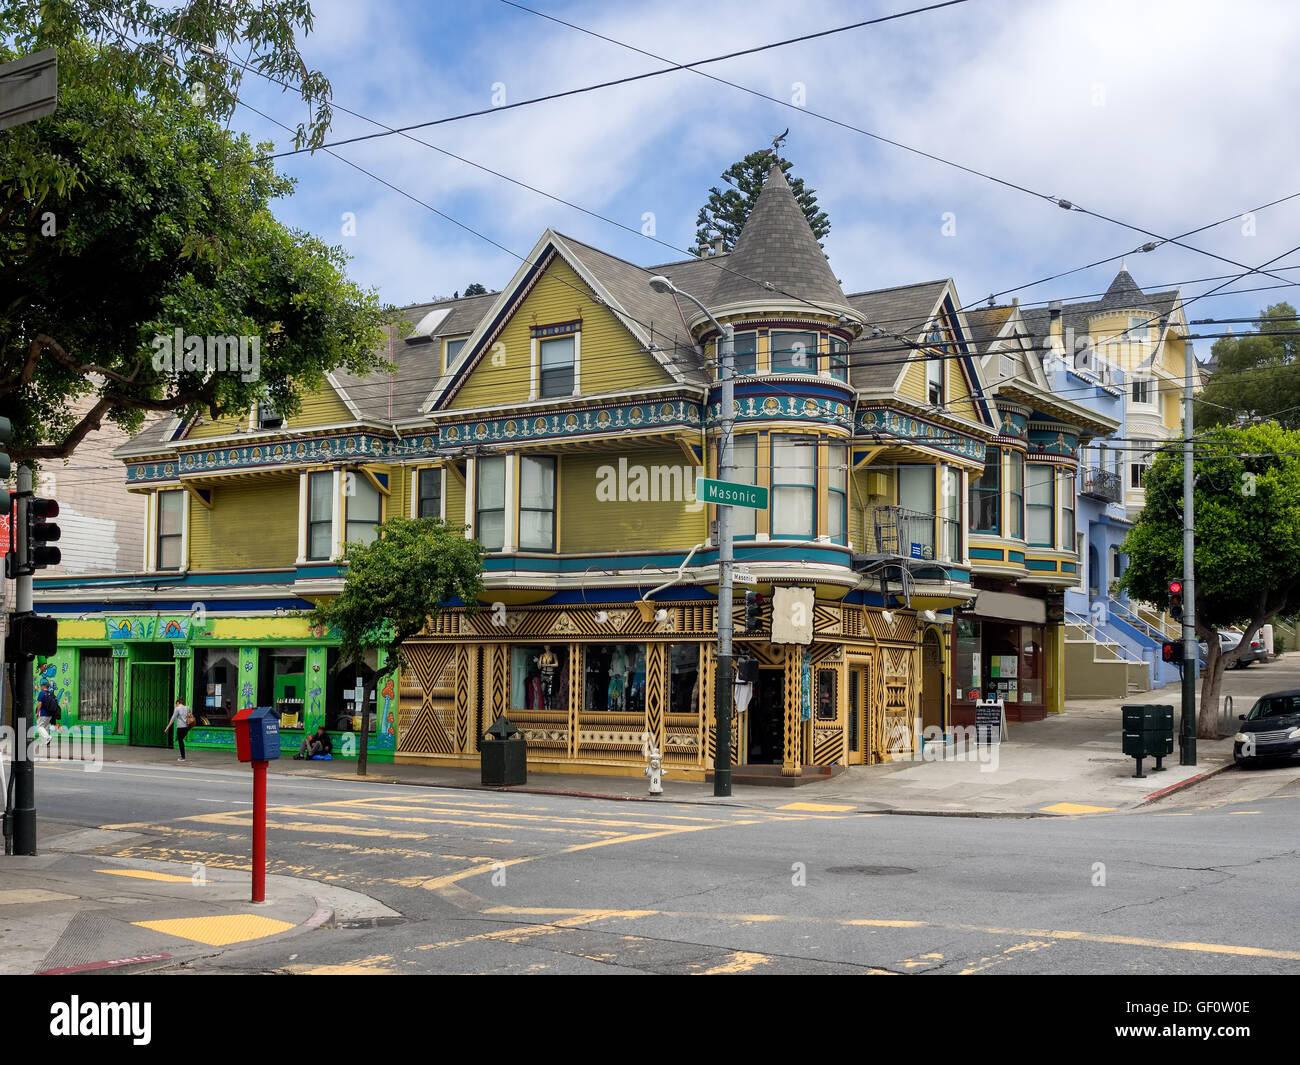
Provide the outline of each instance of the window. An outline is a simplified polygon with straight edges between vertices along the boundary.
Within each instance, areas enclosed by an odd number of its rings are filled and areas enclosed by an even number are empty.
[[[1059,470],[1060,485],[1059,494],[1062,508],[1060,545],[1063,550],[1071,550],[1075,543],[1075,482],[1072,472],[1068,470]]]
[[[669,645],[669,713],[698,715],[700,711],[698,686],[699,648],[697,644],[686,643]]]
[[[817,369],[817,334],[805,332],[775,332],[771,333],[771,372],[794,372],[815,373]]]
[[[511,707],[516,710],[567,711],[569,706],[570,649],[562,645],[524,645],[511,648]]]
[[[265,392],[258,401],[257,407],[258,415],[258,429],[273,429],[282,427],[284,423],[283,417],[273,404],[269,396]]]
[[[643,713],[645,704],[645,644],[617,644],[613,645],[587,645],[584,656],[586,664],[583,689],[583,710],[590,712],[599,711]]]
[[[1151,383],[1149,379],[1145,377],[1133,376],[1131,380],[1131,394],[1132,402],[1136,403],[1147,404],[1151,403]]]
[[[539,340],[540,360],[540,381],[539,396],[543,398],[573,395],[574,390],[575,372],[575,350],[576,340],[575,335]]]
[[[111,648],[99,649],[84,649],[80,651],[79,697],[77,707],[77,720],[81,723],[94,722],[107,723],[112,721],[112,659]]]
[[[182,563],[182,535],[184,507],[185,503],[184,491],[167,491],[157,493],[157,570],[180,570]]]
[[[281,716],[281,729],[302,728],[302,717],[306,688],[306,649],[301,647],[259,649],[257,706],[273,706]]]
[[[374,684],[377,670],[369,663],[378,659],[373,651],[368,651],[364,661],[353,660],[340,665],[339,648],[328,648],[326,670],[327,674],[325,726],[340,731],[360,730],[363,705],[371,717],[370,731],[373,736],[377,710],[377,702]],[[362,698],[357,698],[358,684],[362,689]]]
[[[443,472],[441,468],[419,469],[417,493],[417,518],[440,518],[442,514],[442,478]]]
[[[772,536],[782,538],[813,538],[816,534],[816,484],[817,450],[815,438],[789,435],[772,435],[772,474],[771,510]]]
[[[522,550],[555,551],[555,505],[556,459],[552,457],[538,457],[522,456],[520,460],[520,488],[519,545]]]
[[[1144,487],[1144,479],[1151,462],[1150,453],[1136,453],[1135,459],[1130,465],[1130,488],[1139,489]]]
[[[1128,324],[1127,339],[1133,342],[1140,343],[1148,339],[1148,332],[1150,324],[1150,317],[1139,317],[1129,317]]]
[[[935,532],[935,504],[936,468],[932,466],[900,466],[899,471],[899,504],[902,509],[911,513],[900,518],[899,539],[899,550],[913,558],[934,559],[936,543]]]
[[[828,360],[829,370],[832,376],[839,380],[847,382],[849,377],[848,345],[844,340],[832,337],[829,342],[829,355]]]
[[[504,547],[505,511],[505,458],[501,456],[481,458],[477,461],[476,520],[477,538],[488,551],[501,551]]]
[[[757,485],[757,435],[749,434],[735,437],[732,450],[733,468],[730,479],[738,483],[753,485]],[[733,537],[742,537],[751,538],[755,536],[757,509],[743,507],[731,507]]]
[[[1009,495],[1008,536],[1022,539],[1024,534],[1023,525],[1024,467],[1024,455],[1012,450],[1009,455],[1010,461],[1008,490]]]
[[[832,670],[818,670],[818,691],[816,716],[819,721],[835,721],[838,715],[837,690],[837,673]]]
[[[733,371],[735,375],[752,375],[756,373],[757,367],[757,334],[753,332],[735,334],[733,344]]]
[[[446,341],[446,365],[449,369],[459,357],[466,343],[468,338],[462,338]]]
[[[986,451],[986,465],[980,477],[971,480],[969,488],[969,506],[971,514],[971,528],[973,532],[998,534],[1001,530],[1000,513],[1001,479],[1001,449],[991,448]]]
[[[944,359],[939,357],[932,357],[927,361],[926,368],[927,390],[927,401],[931,406],[940,407],[945,405],[944,375],[946,363]]]
[[[1026,513],[1028,532],[1027,543],[1037,546],[1054,546],[1054,522],[1053,518],[1054,502],[1053,483],[1056,473],[1052,466],[1044,464],[1030,464],[1028,468],[1029,477],[1027,486]]]
[[[195,688],[192,711],[209,725],[229,725],[236,711],[241,708],[238,695],[239,665],[239,652],[237,647],[201,647],[194,650]]]
[[[356,471],[349,481],[354,491],[347,499],[346,510],[346,531],[345,540],[350,543],[371,544],[378,536],[378,528],[381,522],[382,501],[380,492],[364,473]]]
[[[847,487],[848,481],[847,458],[847,446],[832,445],[827,448],[828,462],[828,534],[834,544],[847,544]]]
[[[328,471],[310,473],[308,480],[308,500],[307,559],[312,560],[329,560],[331,552],[333,500],[333,474]]]
[[[961,470],[952,466],[944,466],[942,476],[941,522],[943,531],[944,556],[947,561],[960,562],[963,558],[961,535],[962,531],[961,492]]]

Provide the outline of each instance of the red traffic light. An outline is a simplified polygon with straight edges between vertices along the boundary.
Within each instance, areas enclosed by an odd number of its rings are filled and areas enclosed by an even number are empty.
[[[58,502],[54,499],[37,497],[31,497],[29,504],[29,515],[32,520],[42,520],[56,517],[60,514]]]
[[[1178,580],[1174,580],[1169,582],[1169,591],[1171,595],[1181,595],[1183,590],[1182,582]]]

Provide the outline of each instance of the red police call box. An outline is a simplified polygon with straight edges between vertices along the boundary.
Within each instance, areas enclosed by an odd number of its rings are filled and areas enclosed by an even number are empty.
[[[238,759],[242,762],[264,762],[280,758],[279,716],[271,706],[239,710],[233,719]]]

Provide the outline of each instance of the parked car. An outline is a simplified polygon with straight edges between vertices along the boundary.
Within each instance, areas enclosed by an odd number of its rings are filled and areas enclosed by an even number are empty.
[[[1234,761],[1240,765],[1256,760],[1300,757],[1300,689],[1290,689],[1264,695],[1258,699],[1247,714],[1239,715],[1240,729],[1234,737]]]
[[[1267,661],[1267,652],[1258,634],[1251,641],[1250,647],[1235,663],[1236,668],[1245,670],[1252,662],[1261,661]],[[1221,629],[1218,633],[1222,653],[1226,654],[1236,649],[1241,641],[1242,632]],[[1201,664],[1205,663],[1208,653],[1207,642],[1201,641],[1197,643]]]

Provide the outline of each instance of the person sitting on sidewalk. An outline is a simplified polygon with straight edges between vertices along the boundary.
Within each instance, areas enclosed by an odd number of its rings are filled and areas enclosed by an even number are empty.
[[[295,760],[309,759],[319,755],[328,755],[332,757],[332,741],[323,724],[317,728],[316,733],[304,739],[298,754],[294,756]]]

